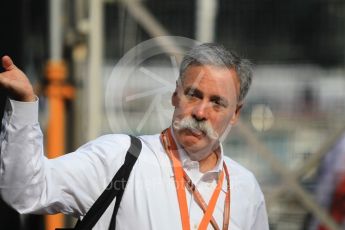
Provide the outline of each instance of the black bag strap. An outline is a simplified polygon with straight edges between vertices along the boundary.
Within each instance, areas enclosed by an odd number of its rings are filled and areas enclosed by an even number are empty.
[[[101,217],[116,196],[116,201],[110,224],[109,229],[114,230],[116,223],[116,217],[119,207],[129,176],[134,165],[140,153],[142,148],[142,144],[140,140],[136,137],[129,135],[131,140],[131,144],[126,154],[125,161],[124,163],[117,172],[112,180],[107,187],[86,214],[82,220],[78,221],[74,229],[77,230],[91,230]],[[118,187],[118,182],[120,184]]]
[[[129,176],[134,165],[141,151],[142,145],[141,141],[137,138],[133,136],[129,136],[131,137],[131,145],[127,153],[126,158],[124,165],[128,164],[128,166],[124,168],[126,169],[123,179],[124,184],[121,186],[123,186],[121,190],[120,189],[116,198],[114,209],[109,227],[109,230],[115,230],[116,228],[116,218],[117,214],[122,198]]]

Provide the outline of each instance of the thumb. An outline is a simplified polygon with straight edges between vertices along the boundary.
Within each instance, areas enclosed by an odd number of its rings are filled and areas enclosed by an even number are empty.
[[[7,56],[3,56],[2,59],[2,65],[5,70],[8,71],[16,68],[16,67],[13,62],[11,58],[10,57],[6,55]]]

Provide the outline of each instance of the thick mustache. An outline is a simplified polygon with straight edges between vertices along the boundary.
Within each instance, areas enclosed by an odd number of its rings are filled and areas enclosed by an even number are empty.
[[[181,119],[178,119],[174,120],[173,125],[173,126],[176,130],[189,129],[194,130],[192,129],[198,130],[204,133],[205,133],[205,135],[214,140],[219,138],[219,136],[217,132],[216,132],[208,121],[198,121],[196,120],[192,117],[186,117],[180,120]]]

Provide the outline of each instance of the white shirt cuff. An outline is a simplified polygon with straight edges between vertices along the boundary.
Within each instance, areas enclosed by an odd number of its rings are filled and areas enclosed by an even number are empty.
[[[38,123],[38,98],[36,95],[36,101],[32,102],[26,102],[18,101],[10,99],[7,102],[6,108],[5,111],[6,115],[10,118],[10,123],[16,124],[27,125],[34,124]]]

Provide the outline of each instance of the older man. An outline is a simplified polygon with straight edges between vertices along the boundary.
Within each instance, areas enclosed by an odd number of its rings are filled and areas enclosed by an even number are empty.
[[[221,142],[236,122],[251,82],[252,74],[249,62],[215,44],[202,44],[189,51],[181,63],[180,76],[176,84],[176,89],[172,96],[172,103],[175,108],[171,126],[160,134],[141,136],[142,148],[141,153],[130,175],[116,218],[116,229],[257,229],[261,230],[268,229],[267,216],[263,194],[253,174],[224,154]],[[48,161],[43,152],[43,138],[38,122],[38,102],[31,85],[24,73],[15,66],[9,57],[5,56],[1,60],[6,72],[0,73],[0,87],[7,90],[9,96],[1,131],[1,175],[0,179],[1,193],[5,201],[21,213],[56,213],[60,212],[78,217],[84,216],[108,184],[124,162],[126,153],[130,145],[130,139],[127,135],[117,134],[105,135],[82,146],[74,152]],[[98,222],[94,229],[107,229],[111,218],[114,204],[112,204]]]

